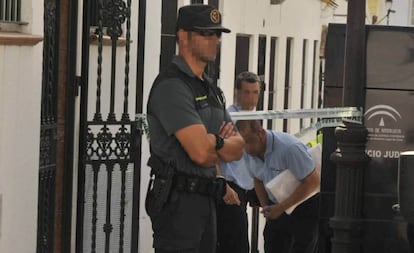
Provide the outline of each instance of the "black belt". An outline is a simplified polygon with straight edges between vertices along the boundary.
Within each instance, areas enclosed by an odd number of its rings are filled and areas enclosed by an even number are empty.
[[[225,192],[225,180],[219,180],[212,178],[206,178],[198,177],[182,174],[176,174],[174,178],[174,184],[173,182],[174,188],[178,191],[183,191],[191,193],[197,193],[203,195],[210,196],[216,198],[221,198]]]
[[[246,193],[249,191],[245,189],[239,186],[239,185],[232,181],[227,181],[227,182],[231,188],[235,189],[234,190]]]

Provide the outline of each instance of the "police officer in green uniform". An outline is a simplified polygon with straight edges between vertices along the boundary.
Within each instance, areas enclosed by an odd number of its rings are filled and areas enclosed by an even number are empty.
[[[152,222],[155,253],[175,252],[186,253],[214,253],[216,245],[216,201],[225,195],[225,179],[216,176],[219,161],[230,162],[241,158],[244,145],[243,139],[234,128],[229,115],[225,109],[224,97],[220,89],[213,85],[211,81],[203,72],[207,63],[215,59],[222,32],[231,32],[221,25],[221,15],[218,10],[208,5],[190,5],[179,8],[177,23],[177,40],[179,53],[166,70],[158,75],[151,89],[147,107],[147,117],[149,125],[151,156],[148,162],[153,178],[150,183],[146,199],[146,209]]]

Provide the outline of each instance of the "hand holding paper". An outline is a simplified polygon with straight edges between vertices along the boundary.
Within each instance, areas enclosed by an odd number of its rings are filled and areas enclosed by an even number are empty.
[[[285,170],[273,179],[266,184],[265,186],[277,200],[280,203],[287,199],[296,189],[301,183],[300,181],[296,179],[294,175],[289,170]],[[304,199],[298,202],[289,208],[284,211],[288,214],[291,214],[296,207],[304,201],[319,192],[319,186],[316,190],[311,193]]]

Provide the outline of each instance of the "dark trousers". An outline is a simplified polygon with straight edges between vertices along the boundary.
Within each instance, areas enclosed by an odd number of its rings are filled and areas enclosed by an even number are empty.
[[[248,230],[248,222],[246,210],[247,198],[246,194],[246,190],[242,189],[237,185],[232,182],[228,182],[229,186],[234,189],[237,193],[241,202],[240,206],[236,205],[228,205],[221,201],[217,204],[217,234],[218,238],[217,249],[217,253],[249,253]]]
[[[288,216],[285,212],[278,218],[274,220],[267,220],[265,227],[263,234],[264,236],[264,243],[265,253],[314,253],[316,248],[318,237],[318,219],[319,197],[317,194],[301,204]]]
[[[173,190],[167,203],[160,214],[151,218],[154,235],[153,236],[154,240],[153,246],[156,253],[214,253],[216,249],[217,236],[216,231],[216,216],[215,199],[196,193],[180,192]]]
[[[410,253],[414,253],[414,224],[408,223],[407,226],[407,238],[409,243],[410,249]]]

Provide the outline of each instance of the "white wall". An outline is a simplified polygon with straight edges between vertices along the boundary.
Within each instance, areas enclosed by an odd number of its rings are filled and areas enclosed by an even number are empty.
[[[0,200],[0,252],[31,253],[36,252],[37,212],[39,157],[40,122],[42,47],[42,42],[34,47],[24,46],[0,46]],[[24,1],[23,17],[27,17],[27,21],[32,21],[31,17],[43,17],[43,1],[36,0],[31,3]],[[43,29],[42,22],[35,21],[24,30],[37,35],[42,34]]]
[[[143,95],[144,99],[143,104],[143,112],[146,113],[146,106],[149,92],[153,81],[158,74],[161,45],[161,0],[153,1],[147,1],[147,6],[146,33],[145,55],[144,84],[144,91]],[[139,252],[144,253],[154,252],[152,245],[152,231],[151,222],[145,211],[144,204],[149,179],[150,169],[147,165],[147,163],[149,156],[149,148],[148,141],[144,135],[143,137],[142,143],[141,184],[140,230],[139,246],[140,246]]]
[[[0,45],[0,58],[15,59],[2,66],[1,82],[2,90],[0,97],[0,171],[0,192],[2,196],[0,238],[0,252],[35,252],[37,215],[37,203],[39,159],[40,117],[40,103],[41,81],[40,75],[41,71],[41,63],[32,65],[32,61],[27,61],[27,58],[42,59],[41,46],[37,46],[35,50],[30,47],[22,47],[6,48]],[[19,73],[23,70],[24,74]]]

